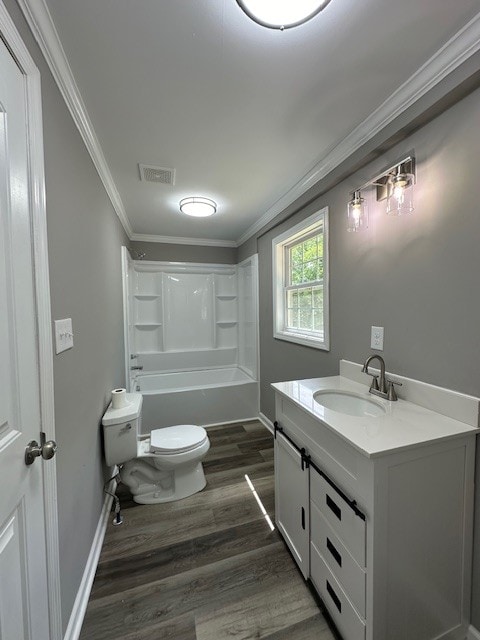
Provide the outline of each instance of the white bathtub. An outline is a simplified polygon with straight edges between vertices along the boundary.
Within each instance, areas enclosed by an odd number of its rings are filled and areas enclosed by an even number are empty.
[[[258,417],[258,383],[237,367],[214,369],[172,373],[155,373],[138,375],[132,383],[132,391],[139,391],[143,394],[142,432],[146,433],[155,428],[179,424],[198,424],[202,426],[250,419]]]

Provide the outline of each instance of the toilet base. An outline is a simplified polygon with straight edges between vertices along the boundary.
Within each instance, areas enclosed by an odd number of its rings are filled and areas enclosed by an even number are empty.
[[[120,475],[122,482],[128,486],[136,503],[143,504],[152,504],[170,502],[182,499],[201,491],[206,485],[206,480],[201,461],[190,464],[185,464],[166,470],[160,470],[155,465],[152,458],[145,459],[136,459],[125,463],[121,468]],[[151,482],[154,478],[155,482]]]

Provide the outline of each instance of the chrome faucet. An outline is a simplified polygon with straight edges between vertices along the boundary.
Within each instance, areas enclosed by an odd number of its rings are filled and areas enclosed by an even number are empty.
[[[402,386],[401,383],[386,379],[385,374],[385,361],[380,355],[374,354],[367,358],[362,368],[362,372],[372,376],[372,381],[369,392],[384,398],[390,401],[396,401],[398,400],[394,385]],[[376,358],[380,364],[380,376],[371,374],[368,369],[370,362]]]

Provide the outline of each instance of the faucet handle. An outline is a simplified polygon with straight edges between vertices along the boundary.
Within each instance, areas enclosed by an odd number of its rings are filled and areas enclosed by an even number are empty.
[[[371,387],[370,385],[370,390],[373,390],[378,391],[379,389],[378,379],[379,377],[378,375],[374,375],[369,373],[368,376],[369,374],[372,378]]]
[[[397,401],[398,399],[394,386],[396,385],[399,386],[403,386],[402,383],[392,380],[387,380],[388,385],[387,398],[390,401]]]

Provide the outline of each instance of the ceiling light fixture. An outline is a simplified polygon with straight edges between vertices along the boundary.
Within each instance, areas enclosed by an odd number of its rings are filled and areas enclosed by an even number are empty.
[[[282,30],[294,27],[303,24],[319,13],[331,0],[237,0],[238,4],[245,13],[254,21],[263,26],[268,28]]]
[[[179,204],[180,210],[184,214],[195,217],[207,217],[216,213],[217,205],[213,200],[203,197],[188,197],[181,200]]]

